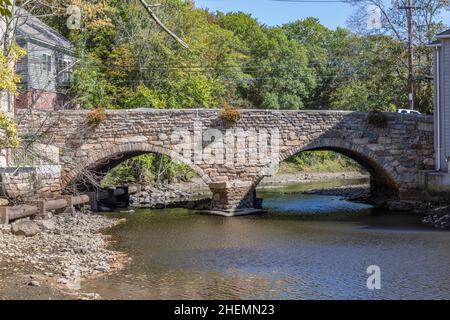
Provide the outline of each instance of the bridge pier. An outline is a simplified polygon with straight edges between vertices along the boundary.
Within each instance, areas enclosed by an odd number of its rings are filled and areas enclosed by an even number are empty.
[[[211,206],[210,210],[202,211],[205,213],[227,216],[236,216],[260,213],[264,210],[261,209],[260,202],[256,197],[256,189],[252,182],[242,181],[237,181],[235,182],[229,182],[213,183],[209,185],[209,187],[213,195],[212,196]]]

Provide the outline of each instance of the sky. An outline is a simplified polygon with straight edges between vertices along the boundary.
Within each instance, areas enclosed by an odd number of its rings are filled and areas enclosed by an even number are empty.
[[[326,27],[334,29],[339,26],[346,27],[346,22],[352,13],[354,9],[351,5],[344,3],[316,2],[318,3],[300,3],[280,1],[264,0],[196,0],[196,6],[204,8],[208,8],[214,11],[218,10],[223,12],[236,11],[241,11],[252,14],[252,16],[256,17],[259,21],[268,25],[277,25],[312,16],[318,18]]]
[[[305,2],[299,3],[283,1],[265,0],[196,0],[196,6],[204,8],[208,8],[212,11],[218,10],[223,12],[236,11],[242,11],[247,13],[251,13],[253,17],[257,18],[261,22],[273,26],[308,17],[315,17],[319,19],[321,23],[331,29],[338,27],[347,27],[346,22],[356,8],[347,3],[334,2],[321,2],[311,3]],[[450,21],[450,11],[444,15],[444,21]]]

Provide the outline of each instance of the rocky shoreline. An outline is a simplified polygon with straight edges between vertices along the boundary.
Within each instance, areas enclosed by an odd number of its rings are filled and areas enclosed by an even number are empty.
[[[411,201],[381,201],[377,203],[373,203],[370,198],[370,187],[367,183],[362,185],[351,185],[326,189],[315,189],[302,192],[304,194],[312,194],[334,196],[338,196],[350,201],[370,203],[394,212],[406,212],[414,214],[418,214],[423,216],[422,223],[427,226],[440,229],[450,230],[450,204],[446,203],[419,202]]]
[[[2,279],[12,278],[17,279],[22,279],[22,283],[0,283],[0,295],[2,299],[6,299],[10,296],[14,296],[14,291],[17,286],[40,288],[40,290],[56,290],[80,299],[92,299],[99,298],[94,294],[88,294],[79,292],[81,280],[108,274],[121,269],[127,260],[126,254],[108,249],[111,238],[100,232],[125,221],[87,213],[76,212],[69,214],[56,215],[44,220],[22,220],[7,226],[0,226],[0,273]]]
[[[193,208],[198,206],[202,203],[208,203],[205,201],[209,198],[208,192],[191,191],[181,188],[177,185],[170,185],[156,184],[154,185],[142,186],[137,193],[130,195],[130,208],[141,208],[158,209],[178,207],[182,207]]]
[[[294,184],[314,182],[324,181],[343,180],[352,180],[369,179],[370,175],[366,172],[353,171],[355,172],[316,172],[318,173],[310,172],[283,173],[268,177],[266,177],[260,182],[259,187],[266,187],[285,186]]]
[[[346,199],[346,200],[358,202],[358,201],[362,202],[366,202],[370,195],[370,186],[367,184],[360,184],[356,185],[348,185],[339,187],[323,189],[314,189],[301,192],[304,194],[312,194],[332,196],[338,196]]]

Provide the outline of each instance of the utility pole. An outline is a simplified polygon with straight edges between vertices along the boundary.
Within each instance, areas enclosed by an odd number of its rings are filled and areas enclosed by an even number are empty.
[[[413,7],[412,0],[408,0],[408,6],[401,7],[398,9],[403,9],[407,10],[408,28],[408,101],[409,109],[414,110],[414,73],[413,64],[414,60],[413,37],[413,9],[420,9],[417,7]]]

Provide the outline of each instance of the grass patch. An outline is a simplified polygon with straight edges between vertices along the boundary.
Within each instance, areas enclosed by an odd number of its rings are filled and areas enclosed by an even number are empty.
[[[307,172],[314,173],[337,172],[362,171],[362,167],[355,161],[349,158],[334,152],[328,151],[315,151],[313,152],[304,152],[290,158],[286,161],[281,163],[279,169],[278,173],[290,173]]]

